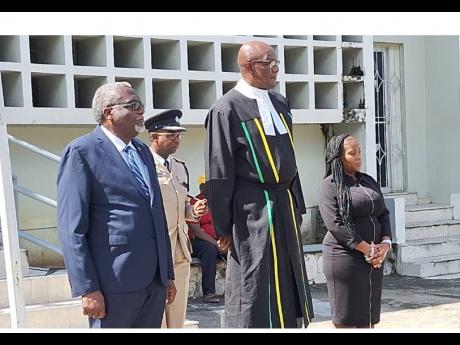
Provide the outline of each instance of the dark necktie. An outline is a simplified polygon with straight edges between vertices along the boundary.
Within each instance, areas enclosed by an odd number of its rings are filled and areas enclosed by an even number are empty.
[[[127,156],[127,162],[129,167],[138,181],[145,195],[149,198],[150,196],[149,189],[145,181],[141,172],[140,168],[136,162],[134,156],[134,149],[130,146],[126,146],[124,150],[126,152]]]
[[[170,170],[169,163],[165,158],[164,162],[164,166],[168,169],[169,172]]]

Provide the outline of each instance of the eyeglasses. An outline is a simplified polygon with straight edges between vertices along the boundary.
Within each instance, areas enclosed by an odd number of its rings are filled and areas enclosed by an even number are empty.
[[[171,133],[163,133],[155,132],[155,134],[159,135],[164,136],[171,140],[174,139],[179,138],[180,140],[181,136],[182,138],[183,132]]]
[[[119,105],[130,111],[137,111],[141,108],[145,108],[144,107],[143,103],[139,100],[134,100],[136,101],[130,101],[132,102],[113,104],[109,106],[112,106]]]
[[[259,63],[265,66],[266,67],[270,67],[268,68],[273,69],[275,66],[279,68],[280,61],[278,60],[250,60],[249,63]]]

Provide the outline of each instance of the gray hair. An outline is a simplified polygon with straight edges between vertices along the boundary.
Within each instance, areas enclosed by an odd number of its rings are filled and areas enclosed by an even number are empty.
[[[103,110],[108,106],[116,104],[119,100],[120,96],[120,90],[127,87],[132,88],[131,84],[124,81],[120,82],[108,83],[101,86],[96,90],[92,103],[92,107],[96,122],[100,124],[103,118]]]

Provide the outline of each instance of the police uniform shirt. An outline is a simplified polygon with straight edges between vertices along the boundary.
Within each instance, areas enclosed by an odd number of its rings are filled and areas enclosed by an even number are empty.
[[[191,213],[192,206],[190,206],[187,195],[187,191],[188,177],[184,162],[172,156],[168,157],[170,172],[164,164],[165,159],[151,150],[155,161],[156,169],[163,200],[164,208],[168,226],[168,230],[171,242],[173,256],[176,258],[182,254],[179,248],[182,249],[183,255],[191,262],[191,248],[185,221],[195,220]]]

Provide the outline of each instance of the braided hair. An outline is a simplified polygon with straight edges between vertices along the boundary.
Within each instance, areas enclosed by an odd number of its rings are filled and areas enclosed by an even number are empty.
[[[336,186],[337,194],[337,198],[339,213],[342,219],[347,232],[354,232],[353,223],[351,215],[351,200],[350,187],[344,182],[344,169],[340,157],[344,151],[344,141],[350,135],[344,134],[339,134],[331,138],[327,145],[326,152],[326,172],[325,177],[326,177],[332,174],[332,178]]]

